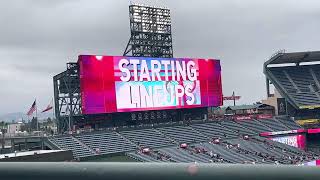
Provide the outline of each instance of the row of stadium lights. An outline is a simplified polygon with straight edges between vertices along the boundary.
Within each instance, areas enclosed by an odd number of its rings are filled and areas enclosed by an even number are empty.
[[[151,20],[151,19],[148,14],[144,14],[140,15],[139,12],[135,11],[134,13],[133,11],[133,21],[136,22],[142,22],[144,26],[144,23],[154,23],[164,25],[169,25],[171,24],[171,20],[170,17],[166,17],[166,16],[170,16],[168,12],[168,15],[167,13],[163,14],[162,12],[160,16],[160,13],[158,17],[156,17],[156,21],[155,22]]]
[[[169,10],[169,8],[165,7],[157,6],[153,6],[142,4],[135,3],[131,2],[130,4],[134,6],[139,6],[153,8],[157,8]]]

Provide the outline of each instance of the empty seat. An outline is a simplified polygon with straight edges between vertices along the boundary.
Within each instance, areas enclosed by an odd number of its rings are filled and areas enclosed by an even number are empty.
[[[245,127],[254,131],[259,134],[259,133],[264,132],[270,132],[274,131],[270,128],[266,126],[255,120],[244,120],[240,121],[235,121]]]
[[[226,128],[237,132],[238,133],[242,135],[249,135],[258,134],[252,130],[249,129],[239,124],[234,121],[228,120],[224,121],[222,121],[221,124]]]
[[[169,127],[159,128],[157,129],[167,136],[179,143],[191,143],[208,141],[209,139],[210,138],[206,137],[198,132],[194,130],[190,127],[186,126],[172,126],[174,127]]]
[[[291,119],[286,117],[277,117],[278,122],[279,121],[286,126],[291,130],[303,129],[302,128],[302,127]]]
[[[167,138],[162,134],[156,130],[154,129],[140,129],[142,130],[139,130],[123,131],[119,133],[122,135],[131,141],[141,146],[148,147],[152,148],[161,147],[172,145],[173,144],[169,141],[171,140]]]
[[[66,150],[71,150],[73,154],[74,158],[81,158],[93,156],[96,154],[93,152],[88,148],[84,145],[79,142],[69,135],[65,135],[67,136],[59,136],[49,137],[48,140],[52,143],[53,143],[58,147],[61,149]]]
[[[320,65],[305,65],[303,66],[296,66],[278,67],[268,68],[273,75],[275,79],[284,89],[286,93],[298,106],[313,105],[320,105],[320,96],[319,92],[320,86],[319,88],[320,72],[319,74]]]
[[[191,127],[197,130],[208,137],[213,138],[219,138],[217,137],[224,138],[234,138],[239,136],[240,135],[236,132],[228,129],[217,123],[213,122],[211,123],[195,124],[191,125]]]
[[[275,119],[262,119],[258,120],[258,121],[266,126],[270,127],[273,131],[285,131],[290,130],[289,128],[284,125],[280,122]]]
[[[78,135],[77,138],[94,150],[99,150],[100,155],[101,154],[108,154],[124,152],[128,152],[133,150],[137,147],[132,143],[128,141],[115,132],[110,131],[112,132],[94,133]]]

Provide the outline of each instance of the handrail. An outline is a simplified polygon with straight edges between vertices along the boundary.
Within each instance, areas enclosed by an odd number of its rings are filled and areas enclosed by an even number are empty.
[[[310,179],[314,180],[320,178],[320,172],[319,167],[295,166],[271,165],[234,165],[212,164],[195,164],[173,163],[0,163],[0,175],[2,179],[19,180],[39,179],[54,180],[68,180],[72,179],[81,180],[99,180],[114,179],[112,180],[125,179],[154,180],[172,179],[177,180],[192,180],[233,179],[257,179],[261,180],[268,179],[303,179],[305,180]]]

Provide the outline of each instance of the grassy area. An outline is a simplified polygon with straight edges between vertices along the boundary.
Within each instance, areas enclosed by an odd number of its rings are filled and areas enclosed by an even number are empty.
[[[137,161],[129,157],[122,155],[120,156],[116,156],[106,157],[102,157],[100,158],[87,160],[86,162],[137,162]]]

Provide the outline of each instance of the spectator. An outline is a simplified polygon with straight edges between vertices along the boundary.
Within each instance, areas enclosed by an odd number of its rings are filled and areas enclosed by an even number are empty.
[[[211,150],[209,154],[212,159],[213,157],[213,152]]]
[[[213,157],[217,158],[218,156],[219,155],[215,153],[214,152]]]

